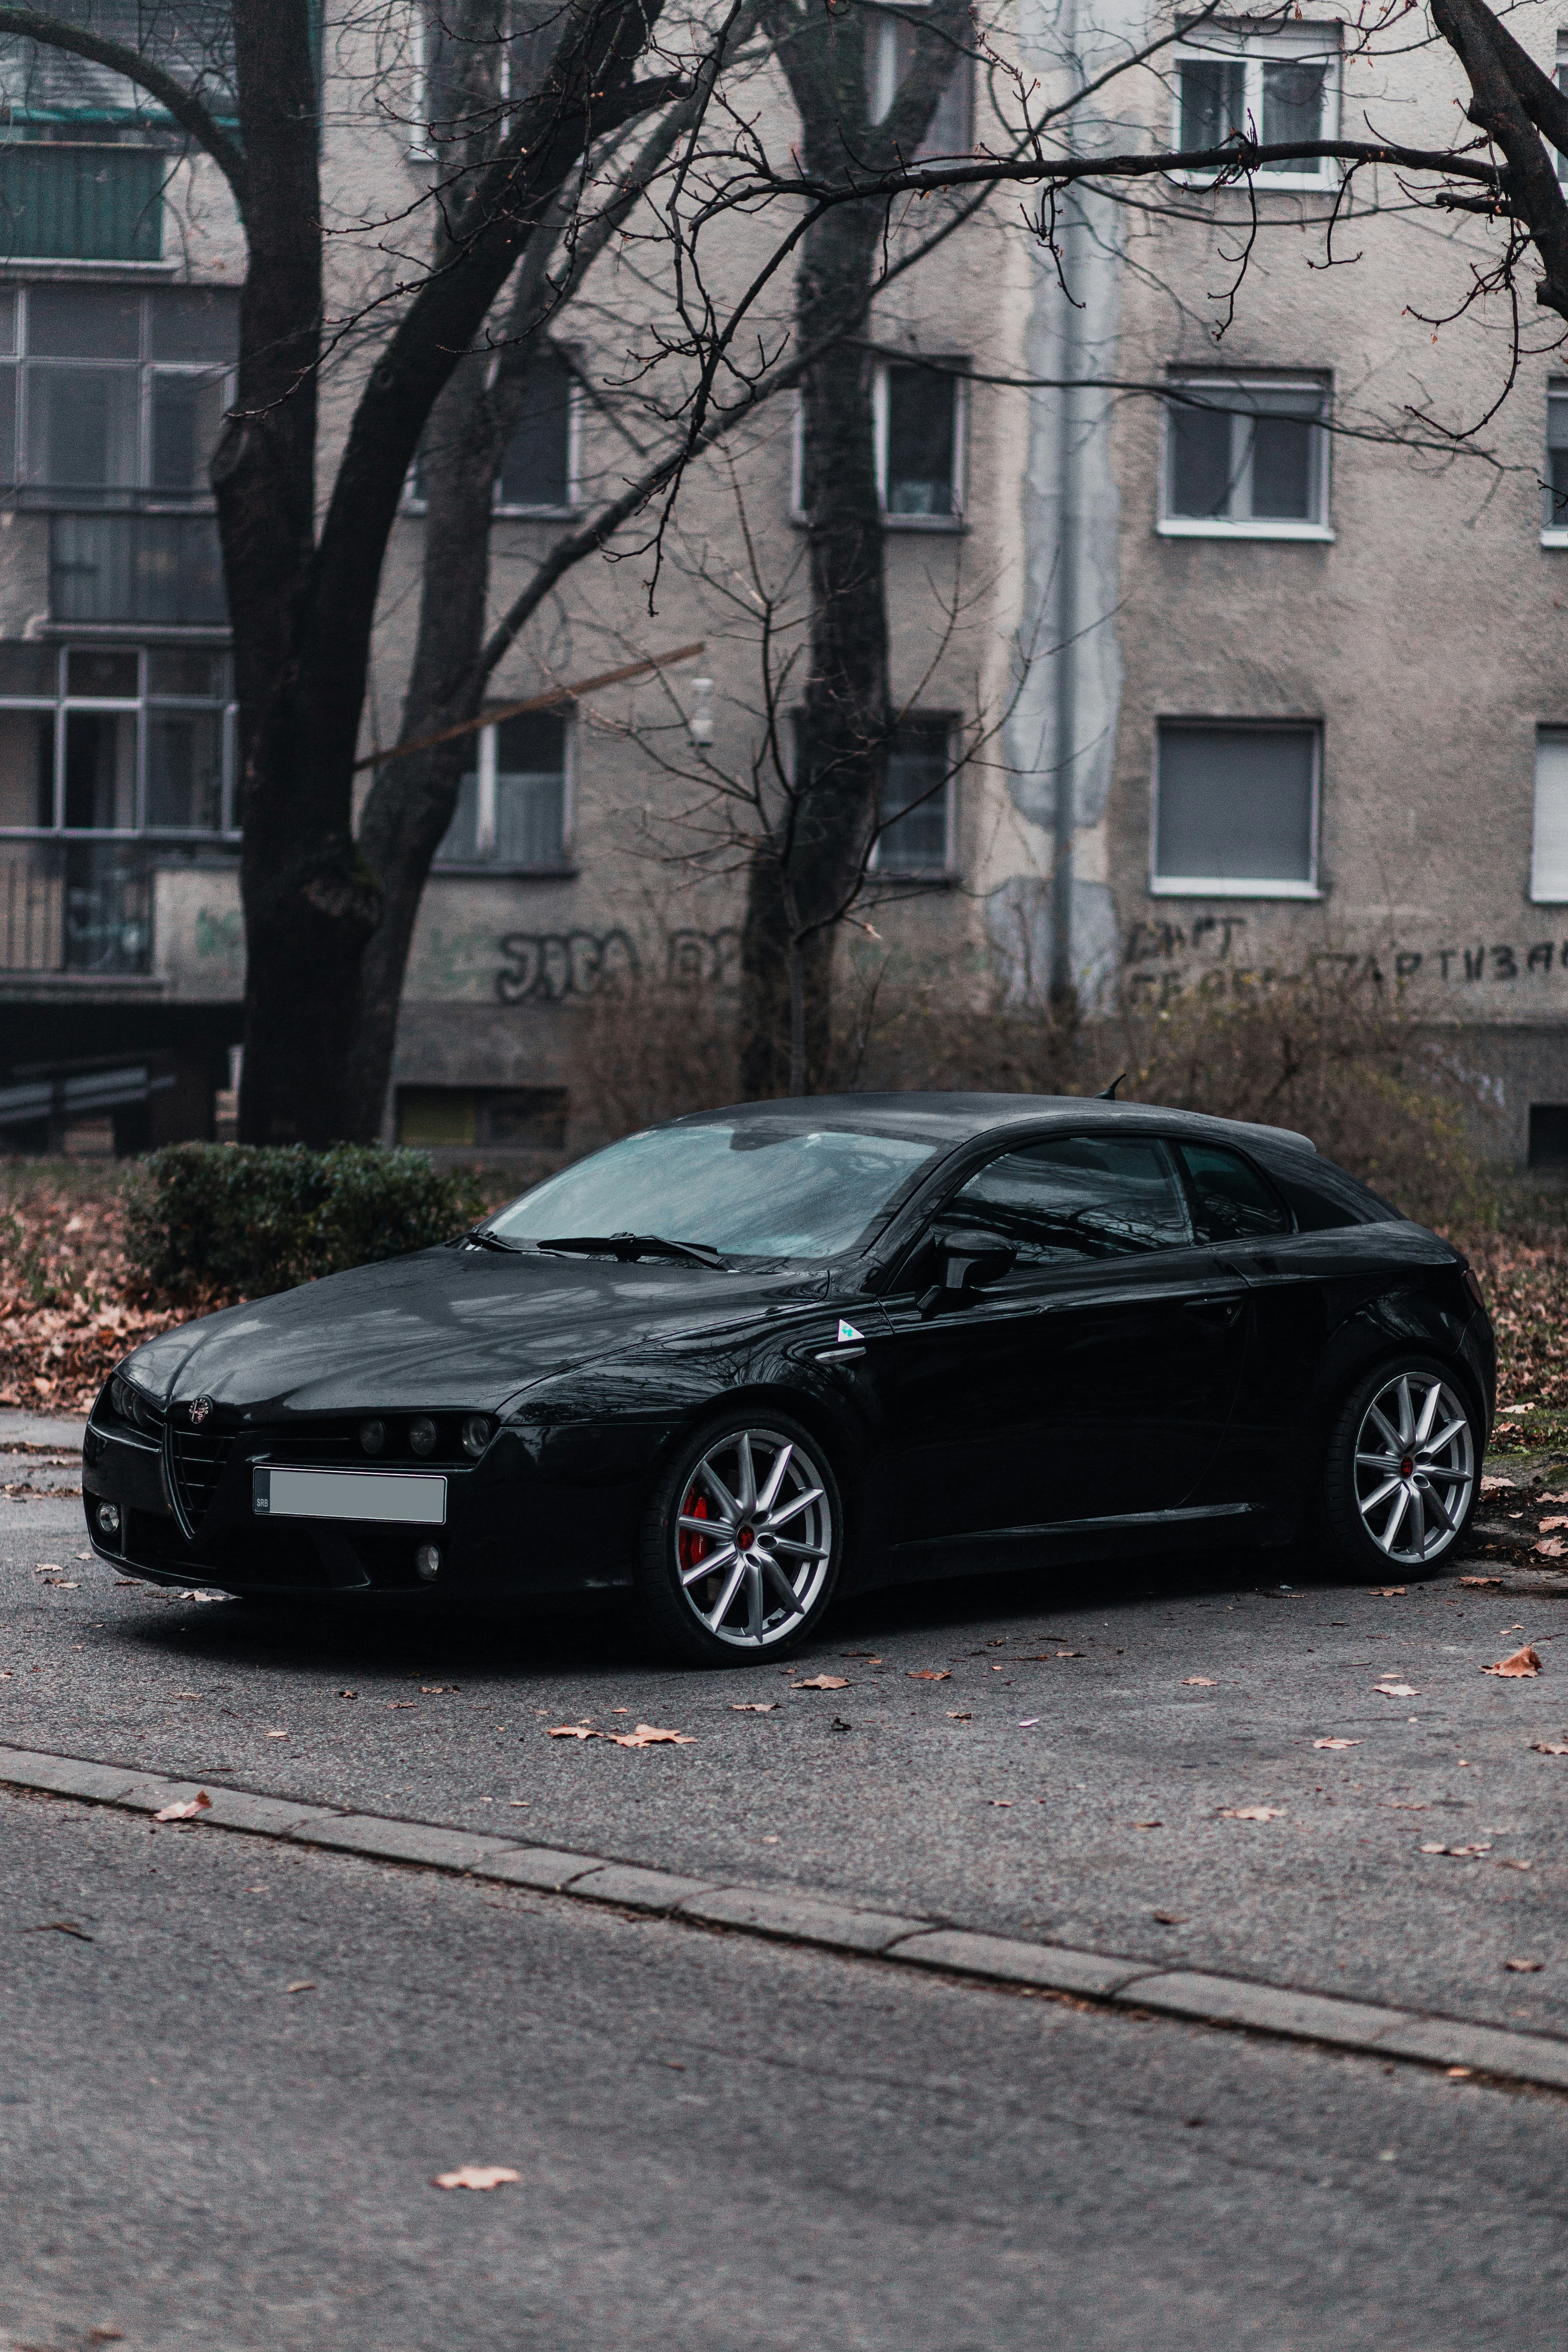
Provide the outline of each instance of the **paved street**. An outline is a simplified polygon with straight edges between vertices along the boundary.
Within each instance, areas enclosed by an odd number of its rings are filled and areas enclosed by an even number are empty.
[[[91,2325],[120,2327],[132,2346],[436,2346],[679,2334],[682,2342],[892,2346],[1100,2345],[1532,2347],[1550,2340],[1563,2291],[1561,2182],[1568,2102],[1194,2028],[1100,2014],[514,1893],[16,1795],[1,1797],[14,1931],[2,1940],[16,2062],[1,2105],[11,2243],[25,2246],[12,2341],[74,2351]],[[1568,2031],[1568,1862],[1561,1823],[1568,1761],[1533,1749],[1568,1736],[1564,1603],[1437,1582],[1394,1598],[1324,1583],[1280,1591],[1276,1562],[1157,1563],[1111,1580],[1013,1578],[881,1595],[847,1608],[790,1671],[682,1674],[647,1664],[615,1608],[490,1622],[288,1618],[123,1587],[88,1559],[74,1497],[18,1494],[0,1507],[0,1741],[869,1902],[1033,1937],[1561,2033]],[[692,1745],[634,1750],[545,1734],[644,1721],[692,1733]],[[433,2171],[466,2160],[515,2165],[523,2179],[488,2197],[429,2189]],[[1543,1661],[1538,1679],[1503,1680],[1478,1671],[1529,1641]]]

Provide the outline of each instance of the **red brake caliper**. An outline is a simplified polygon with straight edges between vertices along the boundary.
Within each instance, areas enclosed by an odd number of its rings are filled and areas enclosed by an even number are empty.
[[[709,1541],[705,1536],[685,1528],[679,1529],[678,1558],[681,1570],[686,1571],[697,1567],[708,1554]],[[687,1496],[681,1507],[680,1517],[706,1519],[711,1516],[706,1497],[694,1488]]]

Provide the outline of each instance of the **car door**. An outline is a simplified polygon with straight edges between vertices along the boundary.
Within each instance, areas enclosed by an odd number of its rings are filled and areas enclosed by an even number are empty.
[[[909,1286],[886,1298],[890,1406],[899,1424],[900,1465],[893,1541],[909,1542],[1089,1519],[1114,1519],[1178,1507],[1215,1458],[1231,1409],[1245,1343],[1246,1284],[1194,1239],[1184,1187],[1164,1144],[1154,1136],[1054,1138],[997,1155],[949,1199],[928,1230],[984,1228],[1011,1240],[1019,1253],[1012,1274],[981,1296],[954,1306],[923,1307],[931,1251],[915,1253]]]

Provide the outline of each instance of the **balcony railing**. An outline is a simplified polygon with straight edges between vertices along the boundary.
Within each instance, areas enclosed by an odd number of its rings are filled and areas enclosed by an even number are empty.
[[[51,618],[76,625],[100,623],[226,627],[227,614],[216,518],[206,515],[60,513],[50,519]]]
[[[19,840],[0,840],[0,971],[6,973],[71,974],[126,977],[150,972],[153,955],[153,893],[149,847],[140,843]]]

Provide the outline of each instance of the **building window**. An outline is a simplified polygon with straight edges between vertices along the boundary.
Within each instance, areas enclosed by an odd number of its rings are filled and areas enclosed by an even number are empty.
[[[873,408],[879,494],[887,522],[899,527],[954,526],[962,517],[963,398],[962,379],[954,369],[937,369],[910,362],[890,362],[879,364],[873,382]]]
[[[505,450],[493,497],[494,512],[513,516],[561,517],[575,512],[580,415],[579,384],[566,356],[546,346],[532,358],[528,368],[521,418]],[[426,472],[430,445],[428,434],[422,440],[407,481],[408,504],[421,509],[428,499]]]
[[[1165,720],[1158,726],[1152,889],[1159,895],[1317,898],[1316,850],[1321,731],[1315,723],[1197,722]]]
[[[952,870],[955,783],[951,757],[952,721],[946,718],[907,718],[894,730],[888,747],[882,800],[884,827],[873,849],[871,866],[878,873],[908,876],[944,876]]]
[[[0,480],[38,503],[113,507],[177,507],[210,503],[208,467],[231,394],[237,331],[237,301],[229,289],[29,285],[0,292]]]
[[[1218,147],[1240,134],[1267,146],[1292,141],[1330,141],[1338,134],[1340,53],[1338,26],[1293,25],[1277,30],[1247,32],[1206,26],[1186,37],[1175,51],[1176,146],[1181,152],[1203,152]],[[1260,166],[1256,184],[1266,189],[1320,189],[1334,184],[1333,159],[1317,157]],[[1189,175],[1207,179],[1208,172]]]
[[[414,154],[452,164],[458,160],[452,151],[477,138],[482,149],[491,150],[507,132],[510,104],[527,100],[541,81],[565,20],[557,0],[494,0],[492,8],[469,10],[454,0],[428,0],[419,15],[419,46]]]
[[[1533,903],[1568,904],[1568,730],[1542,730],[1537,735],[1531,895]]]
[[[0,644],[0,832],[211,837],[233,831],[232,714],[226,655],[184,647],[71,646]]]
[[[913,163],[969,153],[972,143],[973,68],[970,53],[921,22],[919,6],[899,11],[881,9],[868,23],[866,41],[868,110],[873,122],[882,122],[890,111],[900,87],[919,59],[948,60],[948,72],[924,139],[916,145],[909,160]]]
[[[1547,444],[1542,534],[1543,544],[1568,546],[1568,382],[1550,384],[1547,398]]]
[[[1332,536],[1328,525],[1328,434],[1323,428],[1329,389],[1322,379],[1204,376],[1173,379],[1166,411],[1161,530],[1164,535],[1326,539]]]
[[[479,870],[558,869],[565,864],[569,796],[567,720],[558,713],[526,713],[476,730],[477,765],[461,778],[457,811],[437,854],[438,865]]]
[[[1531,1104],[1528,1115],[1528,1166],[1532,1170],[1568,1171],[1568,1105]]]
[[[82,259],[154,264],[162,258],[163,193],[171,161],[164,153],[148,147],[68,143],[52,141],[0,144],[0,260]]]

